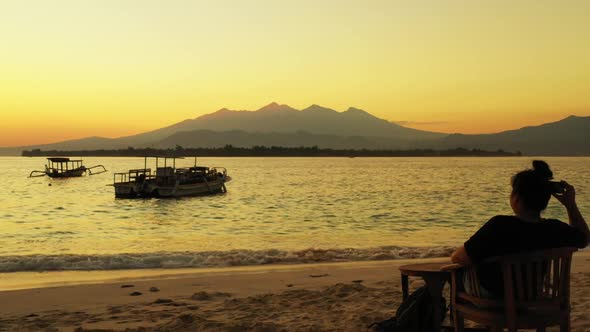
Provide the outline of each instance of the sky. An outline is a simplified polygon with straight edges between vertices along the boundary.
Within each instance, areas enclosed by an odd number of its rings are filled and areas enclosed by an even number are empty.
[[[316,103],[342,112],[352,105],[378,117],[415,128],[450,133],[490,133],[558,120],[572,114],[590,116],[590,1],[500,0],[407,0],[242,0],[190,1],[66,0],[0,1],[0,147],[47,143],[90,136],[119,137],[155,129],[222,109],[255,110],[273,101],[300,109]]]

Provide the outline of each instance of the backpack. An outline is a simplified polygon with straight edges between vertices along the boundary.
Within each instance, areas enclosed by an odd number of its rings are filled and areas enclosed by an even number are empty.
[[[434,304],[431,296],[426,286],[422,286],[413,292],[406,300],[401,303],[396,312],[395,316],[385,320],[371,324],[368,328],[375,332],[431,332],[434,316]],[[446,300],[441,297],[441,320],[444,320],[446,313]]]

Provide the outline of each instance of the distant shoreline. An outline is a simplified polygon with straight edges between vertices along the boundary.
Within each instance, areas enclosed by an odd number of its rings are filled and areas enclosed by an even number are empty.
[[[51,150],[44,151],[39,149],[23,150],[20,156],[31,157],[54,157],[58,156],[71,157],[132,157],[155,156],[186,157],[198,156],[203,157],[348,157],[352,158],[357,157],[513,157],[522,156],[522,152],[509,152],[501,150],[493,151],[460,148],[443,150],[425,149],[399,150],[337,149],[323,149],[316,147],[276,147],[255,146],[251,148],[244,148],[227,145],[221,148],[185,148],[178,146],[173,149],[136,148],[101,150],[79,150],[73,151]]]

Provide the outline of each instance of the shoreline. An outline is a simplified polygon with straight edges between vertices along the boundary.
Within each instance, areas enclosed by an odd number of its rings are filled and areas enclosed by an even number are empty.
[[[286,263],[251,265],[219,267],[192,267],[170,268],[147,268],[100,270],[71,270],[49,271],[32,271],[0,272],[0,292],[33,289],[111,283],[130,281],[142,281],[168,279],[177,279],[204,276],[251,274],[292,271],[301,271],[325,268],[332,269],[339,269],[356,268],[360,269],[377,268],[385,266],[393,266],[397,267],[404,264],[411,264],[423,262],[435,262],[448,260],[447,256],[440,257],[420,257],[374,260],[350,261],[306,263]],[[582,249],[574,254],[574,260],[586,259],[589,263],[587,268],[590,273],[590,250]]]
[[[341,262],[353,262],[420,258],[434,258],[450,256],[455,246],[435,246],[415,247],[398,245],[392,246],[349,248],[314,248],[310,247],[301,249],[240,249],[193,251],[172,251],[125,253],[103,254],[34,254],[14,256],[0,256],[0,273],[67,271],[103,271],[163,269],[219,268],[249,266],[289,265]]]
[[[0,292],[49,288],[123,282],[130,281],[143,281],[186,278],[206,276],[251,274],[259,274],[275,272],[301,271],[327,268],[332,269],[339,269],[356,268],[363,269],[423,262],[445,261],[448,257],[431,257],[427,258],[411,258],[384,260],[337,262],[283,264],[272,264],[245,266],[190,268],[134,269],[108,270],[74,271],[44,271],[40,272],[34,271],[0,273]]]
[[[34,287],[0,291],[0,326],[9,330],[32,331],[40,330],[79,331],[95,330],[106,331],[234,331],[241,330],[268,331],[362,331],[370,323],[390,317],[401,301],[399,266],[404,264],[437,261],[448,261],[447,257],[380,261],[350,262],[195,269],[43,272],[12,273],[9,279],[5,273],[0,275],[1,285],[16,285],[18,280],[23,285],[27,282]],[[590,252],[575,253],[572,271],[572,331],[590,331],[590,318],[585,315],[590,303]],[[410,289],[414,289],[423,283],[417,278],[410,278]]]

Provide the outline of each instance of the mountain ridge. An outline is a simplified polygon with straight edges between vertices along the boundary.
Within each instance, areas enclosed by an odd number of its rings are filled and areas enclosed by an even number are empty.
[[[570,115],[564,119],[535,126],[526,126],[521,128],[490,134],[452,134],[444,138],[437,147],[445,147],[459,145],[466,148],[497,149],[505,149],[509,146],[515,150],[519,150],[529,154],[541,155],[545,154],[550,155],[590,155],[590,116],[580,116]]]
[[[471,149],[521,151],[526,154],[577,155],[590,155],[590,117],[571,115],[561,120],[536,126],[530,126],[489,134],[448,134],[424,131],[405,127],[377,117],[359,108],[350,107],[341,112],[315,104],[300,110],[293,108],[288,105],[272,102],[254,111],[222,109],[191,119],[186,119],[168,126],[138,134],[116,138],[108,138],[97,136],[48,144],[9,148],[0,148],[0,155],[15,155],[22,149],[65,150],[83,150],[116,149],[131,147],[155,147],[164,148],[179,145],[190,147],[197,147],[207,141],[213,144],[213,138],[225,144],[248,147],[247,144],[258,145],[277,145],[291,146],[314,145],[323,148],[387,149],[403,149],[424,148],[445,149],[461,147]]]
[[[181,131],[188,131],[201,129],[219,131],[242,130],[249,132],[294,132],[302,130],[315,134],[322,134],[342,136],[381,136],[405,140],[424,139],[442,137],[447,134],[424,131],[403,127],[372,115],[359,109],[351,107],[347,111],[341,112],[315,104],[301,110],[296,109],[284,104],[273,102],[254,111],[221,109],[215,112],[203,115],[194,119],[188,119],[170,126],[139,134],[126,137],[121,139],[137,144],[141,141],[156,141],[176,132]],[[359,114],[363,115],[364,120],[359,122]]]

